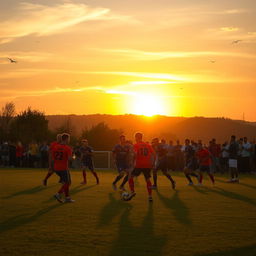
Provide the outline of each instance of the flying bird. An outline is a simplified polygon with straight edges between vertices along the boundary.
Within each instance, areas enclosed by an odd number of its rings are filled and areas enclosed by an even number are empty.
[[[234,40],[234,42],[233,40],[231,44],[237,44],[243,40]]]
[[[208,61],[214,64],[216,61],[217,60],[210,60]]]
[[[9,63],[17,63],[17,61],[11,58],[9,58],[7,59],[11,62]]]

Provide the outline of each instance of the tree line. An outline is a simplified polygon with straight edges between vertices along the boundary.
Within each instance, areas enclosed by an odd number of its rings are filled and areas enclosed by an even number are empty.
[[[48,121],[44,113],[44,112],[27,107],[28,108],[16,114],[15,104],[12,102],[7,102],[2,108],[0,112],[0,141],[2,143],[7,141],[15,143],[19,141],[23,144],[28,144],[32,142],[42,143],[45,142],[50,142],[56,139],[57,134],[65,132],[71,134],[71,145],[76,145],[82,138],[86,138],[94,149],[95,150],[111,150],[114,145],[119,139],[119,137],[122,133],[121,129],[110,129],[103,121],[89,128],[85,127],[80,134],[76,134],[69,118],[59,127],[54,130],[50,130],[48,126]]]

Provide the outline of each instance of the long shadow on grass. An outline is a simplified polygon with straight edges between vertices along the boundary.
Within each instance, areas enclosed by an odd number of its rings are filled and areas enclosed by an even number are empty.
[[[37,193],[42,191],[50,187],[41,186],[40,184],[40,186],[36,186],[32,188],[31,188],[21,191],[14,193],[8,196],[2,197],[2,199],[10,199],[10,198],[22,195],[27,195]]]
[[[109,193],[109,201],[101,210],[99,217],[99,221],[98,225],[101,226],[103,226],[109,224],[115,217],[115,216],[119,215],[122,210],[131,208],[131,206],[130,204],[119,199],[118,201],[114,196],[114,193]]]
[[[34,215],[30,216],[29,216],[25,214],[21,214],[10,218],[0,223],[0,233],[6,232],[6,231],[14,229],[19,227],[37,220],[39,217],[51,211],[64,205],[65,204],[60,204],[58,203],[56,204],[40,210],[35,213]]]
[[[71,196],[81,192],[92,188],[98,185],[83,186],[85,185],[80,185],[75,187],[71,189],[70,188],[70,192]],[[57,200],[53,197],[49,198],[48,200],[44,201],[44,203],[48,203],[52,201],[56,201]]]
[[[121,216],[119,226],[119,231],[117,239],[112,243],[113,245],[111,250],[109,254],[111,256],[136,256],[143,255],[152,256],[159,255],[157,256],[163,255],[163,248],[167,242],[167,236],[156,235],[154,231],[154,220],[152,204],[149,204],[147,213],[141,225],[137,227],[133,226],[129,218],[130,213],[131,209],[126,209]]]
[[[255,186],[241,182],[237,183],[234,183],[234,185],[239,185],[254,189],[256,189],[256,186]],[[227,181],[222,180],[218,179],[214,179],[217,181],[221,183],[227,183]]]
[[[206,187],[194,187],[198,192],[203,193],[211,192],[227,197],[231,199],[233,199],[248,203],[254,206],[256,206],[256,201],[253,199],[248,197],[234,192],[228,191],[218,187],[216,187],[213,189]]]
[[[164,205],[171,210],[172,210],[173,214],[177,220],[178,221],[182,224],[187,225],[191,225],[192,223],[191,219],[189,217],[189,210],[188,208],[179,197],[179,193],[180,192],[176,191],[175,192],[171,198],[170,198],[163,196],[157,189],[156,193]]]
[[[255,256],[256,254],[256,244],[253,245],[244,247],[242,247],[233,249],[225,251],[213,253],[201,254],[196,254],[193,256]]]

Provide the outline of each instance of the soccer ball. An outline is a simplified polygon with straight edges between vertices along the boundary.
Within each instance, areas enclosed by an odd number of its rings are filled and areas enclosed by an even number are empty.
[[[128,201],[130,196],[130,193],[126,191],[123,191],[121,194],[121,199],[125,201]]]

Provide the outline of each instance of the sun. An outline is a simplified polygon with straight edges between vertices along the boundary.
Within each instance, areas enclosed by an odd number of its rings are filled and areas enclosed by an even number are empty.
[[[132,113],[134,114],[148,116],[161,115],[165,115],[166,113],[166,109],[165,109],[163,100],[158,96],[146,94],[140,94],[140,95],[135,97],[133,102],[132,105]]]

